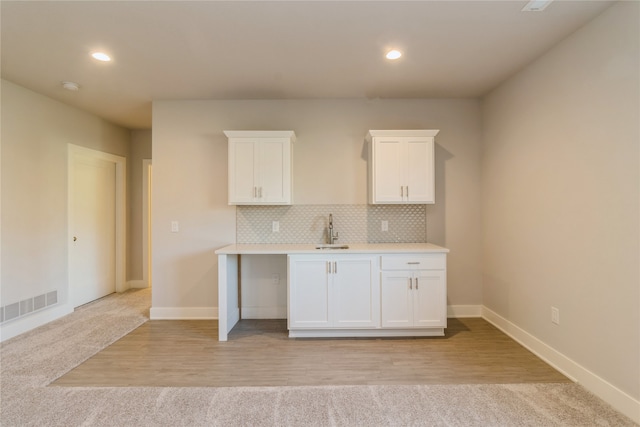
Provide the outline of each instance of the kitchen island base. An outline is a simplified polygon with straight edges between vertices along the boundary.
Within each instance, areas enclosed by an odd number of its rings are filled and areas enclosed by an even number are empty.
[[[447,325],[446,308],[446,257],[449,250],[429,243],[399,243],[395,244],[355,244],[328,252],[318,250],[315,245],[283,244],[230,245],[214,251],[218,256],[218,341],[227,341],[229,332],[241,318],[239,292],[238,257],[242,255],[286,255],[288,259],[287,300],[289,338],[369,337],[418,337],[443,336]]]

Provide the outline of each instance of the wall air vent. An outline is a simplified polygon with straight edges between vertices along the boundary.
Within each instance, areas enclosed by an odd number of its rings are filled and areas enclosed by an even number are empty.
[[[1,307],[0,308],[0,323],[16,319],[43,309],[52,305],[57,304],[58,300],[57,289],[48,293],[29,298]]]

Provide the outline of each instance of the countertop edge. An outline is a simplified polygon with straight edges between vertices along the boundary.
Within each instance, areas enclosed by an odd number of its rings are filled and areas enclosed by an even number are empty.
[[[449,249],[429,243],[380,243],[376,244],[349,244],[349,249],[315,249],[316,244],[231,244],[215,250],[215,254],[220,255],[240,255],[244,254],[248,255],[252,254],[275,255],[302,254],[347,254],[370,253],[449,253]]]

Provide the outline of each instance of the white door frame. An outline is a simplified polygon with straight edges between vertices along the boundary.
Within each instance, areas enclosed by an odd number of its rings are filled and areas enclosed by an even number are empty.
[[[146,287],[152,286],[151,261],[151,232],[150,228],[151,224],[151,212],[152,164],[152,159],[143,159],[142,162],[142,242],[143,264],[143,281]]]
[[[126,158],[119,156],[71,144],[68,144],[68,180],[67,184],[68,204],[68,241],[67,245],[68,261],[68,270],[70,273],[72,266],[72,257],[71,252],[73,235],[72,228],[72,214],[74,203],[74,194],[73,187],[75,172],[75,167],[74,156],[78,155],[82,155],[114,163],[116,180],[115,187],[115,262],[116,292],[122,292],[128,290],[128,285],[126,279]],[[71,292],[70,275],[69,273],[67,289]],[[67,295],[68,303],[72,301],[71,295]]]

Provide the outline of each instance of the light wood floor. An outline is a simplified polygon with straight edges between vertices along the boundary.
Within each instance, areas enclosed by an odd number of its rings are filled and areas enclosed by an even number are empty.
[[[445,337],[376,339],[288,339],[285,320],[243,320],[231,331],[228,342],[217,342],[217,321],[149,321],[51,384],[57,386],[276,386],[301,385],[431,384],[565,382],[569,380],[484,320],[477,318],[450,319]]]

